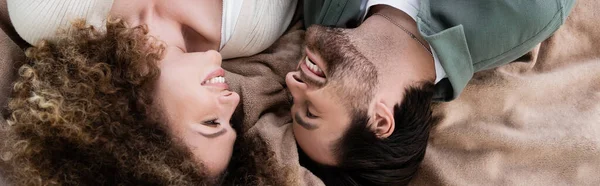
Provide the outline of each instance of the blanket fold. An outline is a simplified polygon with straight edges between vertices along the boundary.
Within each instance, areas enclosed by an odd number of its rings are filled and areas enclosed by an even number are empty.
[[[226,76],[231,89],[240,94],[241,100],[234,117],[242,119],[241,134],[252,137],[261,137],[268,145],[280,167],[291,170],[290,185],[309,185],[313,186],[324,185],[319,179],[299,164],[299,158],[296,145],[291,128],[292,120],[289,111],[291,104],[291,98],[285,83],[285,74],[295,69],[302,56],[304,35],[300,22],[288,31],[274,44],[266,50],[259,54],[251,57],[235,59],[223,62],[223,68],[229,72]]]

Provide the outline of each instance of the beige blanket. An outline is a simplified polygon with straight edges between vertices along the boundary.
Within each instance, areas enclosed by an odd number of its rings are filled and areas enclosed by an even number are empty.
[[[245,135],[253,137],[258,136],[264,139],[270,148],[279,167],[291,170],[290,185],[309,185],[313,186],[324,185],[321,181],[311,173],[299,165],[299,159],[296,144],[291,129],[292,120],[289,113],[289,109],[291,105],[291,99],[285,84],[285,75],[290,71],[294,70],[302,56],[304,33],[301,29],[301,24],[297,24],[292,28],[272,46],[260,54],[250,57],[231,60],[223,62],[223,67],[229,72],[226,77],[232,89],[239,93],[241,98],[241,106],[238,107],[236,115],[242,118],[243,125],[242,130]],[[283,170],[270,170],[274,172]]]
[[[600,185],[600,48],[600,24],[597,13],[600,6],[600,1],[592,0],[579,0],[567,22],[554,36],[541,44],[531,60],[513,63],[493,70],[477,73],[461,96],[455,101],[437,105],[434,114],[443,117],[442,122],[432,127],[430,138],[425,158],[417,177],[413,180],[412,185]]]
[[[24,44],[22,40],[20,40],[11,26],[8,17],[8,13],[6,10],[6,4],[5,0],[0,0],[0,112],[4,114],[4,109],[7,103],[9,93],[12,81],[15,77],[16,71],[14,66],[20,64],[24,62],[24,54],[18,44]],[[4,162],[0,161],[0,185],[7,185],[4,180],[5,180],[2,175],[3,171],[1,168]],[[3,117],[0,117],[0,124],[3,124],[5,121]],[[0,141],[2,141],[2,133],[0,133]]]

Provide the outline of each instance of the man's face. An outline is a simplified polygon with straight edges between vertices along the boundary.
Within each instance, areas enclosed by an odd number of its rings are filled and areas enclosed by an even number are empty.
[[[377,71],[374,65],[361,54],[350,41],[347,35],[347,30],[336,28],[327,28],[319,26],[314,26],[309,28],[306,34],[306,40],[307,44],[306,57],[299,62],[298,71],[287,73],[286,82],[294,99],[294,103],[291,110],[293,121],[293,131],[300,148],[313,160],[325,165],[334,165],[338,162],[335,153],[335,146],[350,126],[351,117],[355,111],[366,111],[375,91],[377,83]]]

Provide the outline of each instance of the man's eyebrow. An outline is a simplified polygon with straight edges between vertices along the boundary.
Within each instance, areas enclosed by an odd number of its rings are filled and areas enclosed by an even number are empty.
[[[294,114],[294,119],[299,125],[308,130],[314,130],[318,128],[318,126],[314,124],[310,123],[307,122],[302,119],[299,113],[300,112],[296,112],[295,116]]]

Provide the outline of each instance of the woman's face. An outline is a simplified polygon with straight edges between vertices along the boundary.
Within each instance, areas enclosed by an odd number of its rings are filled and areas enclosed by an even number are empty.
[[[115,0],[110,12],[112,16],[123,18],[132,27],[139,25],[147,25],[149,30],[148,34],[164,42],[167,47],[166,54],[160,64],[161,73],[157,85],[157,98],[167,118],[169,127],[174,136],[182,140],[195,156],[196,160],[202,162],[212,176],[216,176],[225,170],[228,165],[236,135],[229,122],[233,112],[239,101],[239,95],[228,90],[227,85],[224,81],[224,74],[221,68],[221,55],[213,50],[218,50],[220,42],[222,0]]]
[[[236,135],[230,124],[230,119],[240,99],[238,94],[229,90],[224,77],[224,72],[221,66],[221,57],[219,53],[213,50],[205,52],[186,53],[177,47],[168,46],[164,58],[159,65],[161,70],[156,89],[156,98],[166,117],[168,126],[174,136],[183,142],[193,154],[195,159],[203,164],[211,176],[217,176],[225,170],[232,155],[232,151]]]

